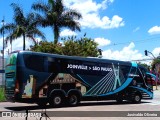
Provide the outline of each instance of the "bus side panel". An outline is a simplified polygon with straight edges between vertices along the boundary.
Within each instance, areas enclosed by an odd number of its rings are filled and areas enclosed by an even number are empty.
[[[122,65],[119,63],[104,63],[96,62],[84,61],[60,58],[53,58],[48,60],[48,71],[51,72],[50,76],[45,80],[46,82],[39,87],[38,86],[39,93],[39,97],[43,97],[41,95],[45,94],[46,88],[48,92],[52,91],[52,89],[64,89],[65,93],[67,94],[70,89],[76,89],[80,91],[82,95],[83,96],[87,96],[94,97],[92,96],[104,97],[106,96],[115,94],[124,89],[129,85],[132,80],[133,79],[126,79],[128,78],[127,74],[128,75],[131,69],[131,64],[129,65]],[[38,81],[42,81],[40,77]]]
[[[15,54],[11,54],[8,58],[6,62],[5,75],[6,86],[5,87],[5,93],[8,99],[9,100],[13,99],[15,93],[16,79],[16,69],[17,55],[19,53],[13,53]]]
[[[48,97],[53,89],[63,89],[67,95],[70,90],[72,89],[76,89],[80,91],[83,97],[93,97],[104,98],[107,96],[111,96],[116,94],[120,92],[126,88],[132,81],[132,78],[129,78],[128,74],[135,74],[136,69],[136,67],[132,67],[131,63],[124,64],[124,62],[99,62],[83,60],[62,58],[50,56],[45,56],[33,54],[30,54],[26,55],[22,55],[22,58],[24,58],[24,63],[21,63],[18,67],[18,78],[20,82],[20,98],[26,99],[27,98],[31,99],[32,98],[41,98]]]

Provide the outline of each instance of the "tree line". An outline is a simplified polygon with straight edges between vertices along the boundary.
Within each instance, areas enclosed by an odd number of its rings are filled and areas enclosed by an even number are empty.
[[[82,17],[81,13],[77,12],[76,10],[70,9],[65,7],[62,0],[48,0],[48,2],[47,3],[42,1],[34,2],[31,7],[33,11],[29,13],[25,14],[23,10],[19,5],[15,3],[11,3],[11,7],[13,8],[14,15],[13,13],[13,22],[4,24],[0,29],[0,33],[3,34],[7,34],[6,38],[5,36],[5,41],[10,41],[11,45],[12,44],[12,40],[15,40],[20,37],[23,37],[23,50],[26,50],[26,37],[30,38],[34,43],[35,45],[30,49],[33,51],[45,52],[61,54],[69,55],[88,56],[97,56],[98,52],[97,43],[96,43],[90,38],[83,37],[83,38],[76,39],[76,37],[71,37],[65,40],[63,46],[58,43],[59,37],[60,37],[60,33],[63,28],[67,28],[73,31],[81,31],[80,27],[81,27],[79,22],[78,22]],[[53,42],[47,42],[46,38],[43,32],[41,30],[40,32],[40,27],[45,28],[50,26],[54,35]],[[39,44],[37,44],[36,37],[40,37],[43,41]]]

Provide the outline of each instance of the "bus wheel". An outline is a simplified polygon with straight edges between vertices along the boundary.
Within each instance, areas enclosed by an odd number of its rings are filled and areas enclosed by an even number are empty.
[[[140,103],[141,101],[141,94],[138,94],[138,93],[134,95],[132,102],[135,103]]]
[[[50,101],[49,104],[53,107],[57,107],[62,105],[62,96],[60,95],[53,95],[50,97]]]
[[[76,106],[80,101],[78,95],[74,94],[70,94],[72,95],[69,95],[68,100],[69,105],[72,106]]]

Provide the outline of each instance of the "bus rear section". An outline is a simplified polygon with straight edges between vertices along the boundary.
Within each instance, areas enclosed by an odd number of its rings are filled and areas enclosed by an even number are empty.
[[[8,58],[7,57],[5,72],[5,82],[6,80],[5,84],[6,84],[5,88],[5,92],[6,96],[9,101],[13,101],[15,97],[15,94],[16,90],[19,90],[14,88],[18,87],[15,85],[17,85],[16,82],[16,72],[17,64],[16,66],[17,62],[17,54],[19,53],[12,53],[14,54],[10,54]]]

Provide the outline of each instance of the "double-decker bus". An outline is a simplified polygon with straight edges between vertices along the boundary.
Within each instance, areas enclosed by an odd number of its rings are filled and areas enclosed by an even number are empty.
[[[116,100],[121,103],[123,100],[127,100],[131,101],[135,103],[140,103],[142,99],[153,99],[153,89],[151,79],[154,75],[149,73],[145,68],[139,65],[134,62],[128,62],[113,60],[94,58],[88,58],[73,56],[68,56],[52,54],[36,52],[26,51],[19,52],[13,53],[8,57],[5,70],[6,90],[6,95],[9,100],[20,102],[34,102],[40,105],[45,105],[48,103],[52,106],[59,106],[66,103],[72,106],[77,105],[80,101],[89,100]]]

